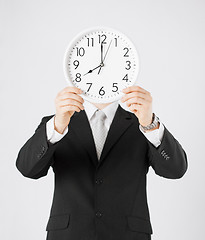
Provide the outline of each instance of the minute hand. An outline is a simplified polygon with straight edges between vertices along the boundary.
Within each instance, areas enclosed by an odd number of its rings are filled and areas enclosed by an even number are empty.
[[[112,42],[112,40],[111,40],[107,50],[104,57],[102,62],[102,66],[100,68],[98,72],[98,75],[100,73],[101,69],[104,65],[104,61],[107,55],[107,54]]]
[[[103,41],[101,44],[101,63],[103,63]]]

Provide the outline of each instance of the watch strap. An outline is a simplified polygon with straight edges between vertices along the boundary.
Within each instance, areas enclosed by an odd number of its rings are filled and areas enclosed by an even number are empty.
[[[140,123],[140,127],[143,132],[147,132],[145,131],[150,130],[156,127],[157,127],[157,126],[159,122],[159,118],[154,114],[156,113],[153,113],[152,122],[152,123],[146,126],[142,126]]]

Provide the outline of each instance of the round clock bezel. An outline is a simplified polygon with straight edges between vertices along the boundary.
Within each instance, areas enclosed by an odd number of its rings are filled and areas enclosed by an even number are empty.
[[[63,63],[63,67],[64,75],[68,84],[68,86],[72,86],[76,87],[73,83],[73,82],[69,75],[68,66],[69,57],[72,49],[80,39],[87,34],[98,31],[105,31],[112,32],[121,36],[125,39],[126,39],[132,49],[136,63],[136,68],[134,72],[134,77],[132,77],[136,80],[129,85],[130,86],[135,85],[137,78],[139,74],[140,67],[139,54],[135,46],[131,40],[126,35],[119,31],[110,27],[98,26],[99,27],[94,27],[85,29],[76,35],[70,42],[67,46],[66,50],[64,54]],[[109,99],[105,99],[101,98],[97,99],[98,98],[93,98],[89,96],[84,93],[84,89],[82,89],[83,93],[79,95],[84,99],[90,102],[101,103],[107,103],[115,101],[117,101],[122,98],[124,94],[120,89],[119,93],[117,95]]]

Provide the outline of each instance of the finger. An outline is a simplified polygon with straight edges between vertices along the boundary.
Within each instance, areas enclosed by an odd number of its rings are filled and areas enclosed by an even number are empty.
[[[58,105],[61,107],[68,105],[71,105],[76,106],[83,110],[84,108],[84,106],[82,104],[75,100],[71,99],[67,99],[67,100],[60,101],[62,102]]]
[[[143,105],[147,103],[147,101],[146,100],[141,98],[135,97],[136,98],[132,98],[127,101],[126,104],[128,107],[132,104],[138,104]]]
[[[69,87],[65,87],[60,93],[60,95],[64,94],[66,92],[72,92],[78,94],[82,93],[82,90],[81,89],[76,87],[68,86]]]
[[[124,102],[131,98],[136,97],[141,97],[139,98],[145,99],[146,97],[144,93],[138,92],[135,91],[135,92],[128,93],[123,96],[121,100],[123,102]]]
[[[70,92],[66,92],[57,98],[61,101],[67,99],[73,99],[80,102],[81,103],[85,102],[84,101],[84,99],[80,96],[77,94]]]
[[[130,86],[122,90],[122,92],[127,93],[135,91],[137,91],[141,92],[145,94],[151,94],[149,92],[139,86],[133,85],[135,86]]]
[[[133,111],[133,110],[138,111],[140,111],[142,107],[142,105],[136,104],[131,104],[129,108],[129,109]]]
[[[63,112],[71,111],[75,111],[79,112],[82,110],[80,108],[74,105],[66,105],[68,106],[63,106],[62,108]]]

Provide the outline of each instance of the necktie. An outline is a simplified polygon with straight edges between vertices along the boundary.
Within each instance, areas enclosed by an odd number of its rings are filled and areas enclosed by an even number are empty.
[[[97,153],[98,159],[99,161],[100,157],[105,141],[107,133],[107,130],[104,123],[106,118],[106,116],[104,112],[100,110],[97,109],[95,113],[95,122],[93,126],[93,134],[95,142]]]

